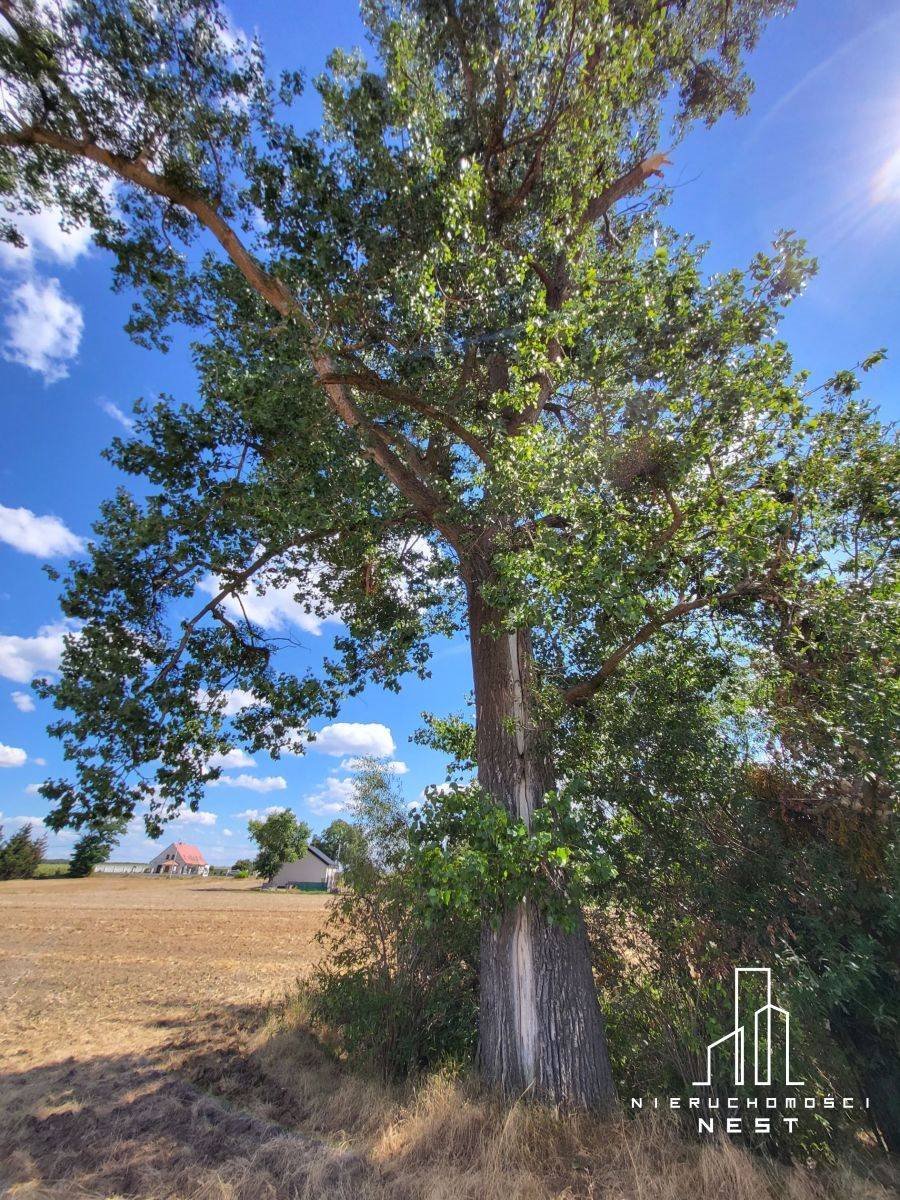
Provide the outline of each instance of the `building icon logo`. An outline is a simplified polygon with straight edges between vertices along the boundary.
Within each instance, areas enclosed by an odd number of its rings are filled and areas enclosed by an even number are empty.
[[[803,1081],[791,1078],[790,1061],[790,1012],[772,1003],[771,969],[759,967],[739,967],[734,969],[734,1029],[707,1046],[706,1080],[694,1082],[693,1087],[711,1087],[713,1075],[713,1056],[717,1048],[733,1042],[734,1086],[743,1086],[746,1081],[748,1042],[751,1032],[753,1041],[753,1073],[756,1086],[773,1086],[773,1035],[777,1035],[779,1024],[783,1027],[784,1053],[784,1084],[803,1086]],[[753,1005],[760,996],[760,984],[764,987],[765,1003],[753,1011]],[[749,1029],[742,1020],[742,1007],[745,1021],[749,1022],[752,1010],[752,1024]]]

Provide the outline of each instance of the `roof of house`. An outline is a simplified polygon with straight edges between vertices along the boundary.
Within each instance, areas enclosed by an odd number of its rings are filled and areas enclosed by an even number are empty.
[[[310,843],[308,846],[308,851],[318,858],[327,866],[332,867],[338,866],[338,863],[325,853],[324,851],[314,844]]]
[[[177,851],[184,862],[189,865],[196,865],[200,866],[207,865],[206,861],[198,847],[190,844],[179,842],[173,843],[173,848]]]

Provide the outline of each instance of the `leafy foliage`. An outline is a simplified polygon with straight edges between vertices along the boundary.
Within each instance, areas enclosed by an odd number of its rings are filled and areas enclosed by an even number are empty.
[[[0,829],[0,879],[4,880],[33,878],[36,874],[39,866],[44,857],[46,846],[46,837],[42,835],[35,835],[27,823],[14,833],[4,842],[2,838],[2,829]]]
[[[609,859],[586,837],[577,796],[570,790],[547,796],[529,824],[512,817],[475,785],[431,794],[413,820],[410,863],[426,903],[432,909],[459,910],[463,919],[476,925],[483,920],[498,922],[503,913],[527,897],[536,901],[562,928],[573,929],[586,898],[596,903],[614,872]]]
[[[341,818],[337,818],[328,825],[324,831],[316,836],[314,843],[334,860],[352,868],[355,864],[366,862],[368,855],[368,844],[364,833],[359,827]]]
[[[572,751],[590,793],[593,834],[616,868],[605,906],[590,907],[590,922],[614,1061],[625,1094],[680,1093],[705,1072],[705,1046],[727,1027],[732,968],[747,963],[772,967],[779,995],[794,1016],[796,1073],[811,1091],[870,1096],[872,1118],[888,1145],[897,1137],[895,1104],[898,1018],[896,825],[883,800],[852,787],[835,788],[843,743],[835,737],[830,758],[819,752],[817,783],[804,754],[794,759],[776,731],[798,727],[798,716],[779,691],[763,708],[757,673],[718,647],[681,642],[664,652],[635,659],[622,673],[617,697],[610,693]],[[826,1153],[847,1130],[819,1120],[803,1122],[799,1140],[768,1140],[779,1153]],[[893,690],[881,686],[887,663],[869,680],[883,707]],[[872,633],[864,623],[844,633],[864,646]],[[873,728],[890,719],[889,709],[872,707]],[[772,757],[762,756],[767,732]],[[865,778],[865,763],[857,759],[856,769]]]
[[[366,853],[348,864],[361,870],[369,869],[384,871],[396,868],[407,856],[409,841],[409,811],[397,778],[383,762],[373,757],[363,757],[357,764],[350,807],[353,814],[352,827],[357,844],[364,844]]]
[[[282,864],[298,860],[306,854],[311,834],[309,827],[305,822],[299,820],[291,810],[287,809],[271,813],[264,819],[251,819],[248,823],[249,835],[260,847],[252,866],[255,873],[267,879],[272,879]]]
[[[372,1070],[383,1078],[401,1078],[429,1067],[472,1059],[477,1025],[477,986],[478,924],[464,914],[443,912],[437,925],[426,919],[419,879],[408,858],[408,819],[404,809],[384,802],[395,790],[395,779],[374,764],[355,783],[357,817],[371,845],[390,848],[390,853],[356,859],[345,874],[322,935],[326,956],[304,992],[312,1022],[340,1053],[348,1055],[356,1068]]]
[[[101,827],[93,827],[84,832],[74,846],[69,862],[69,876],[80,877],[90,875],[95,866],[107,861],[118,837],[125,832],[125,821],[114,820]]]

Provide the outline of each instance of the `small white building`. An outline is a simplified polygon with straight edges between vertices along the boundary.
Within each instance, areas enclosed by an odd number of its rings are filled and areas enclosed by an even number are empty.
[[[299,859],[282,864],[275,876],[262,887],[267,888],[297,888],[305,890],[320,890],[335,891],[337,886],[342,867],[317,846],[310,844],[305,855]]]
[[[143,874],[148,871],[148,867],[146,863],[123,862],[107,862],[94,865],[92,874]]]
[[[198,848],[190,844],[177,842],[171,844],[151,861],[148,868],[150,873],[171,876],[208,876],[209,866]]]

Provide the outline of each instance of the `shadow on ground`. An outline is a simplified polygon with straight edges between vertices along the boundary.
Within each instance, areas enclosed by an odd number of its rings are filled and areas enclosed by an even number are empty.
[[[285,1114],[285,1098],[254,1071],[252,1056],[244,1055],[231,1035],[260,1017],[258,1011],[238,1007],[201,1017],[183,1030],[183,1035],[147,1054],[98,1057],[85,1061],[70,1060],[0,1075],[0,1184],[17,1197],[127,1196],[144,1198],[199,1196],[228,1200],[291,1200],[307,1196],[354,1197],[364,1193],[363,1179],[374,1170],[365,1160],[325,1138],[293,1129],[266,1113]],[[246,1098],[253,1112],[233,1101]]]

